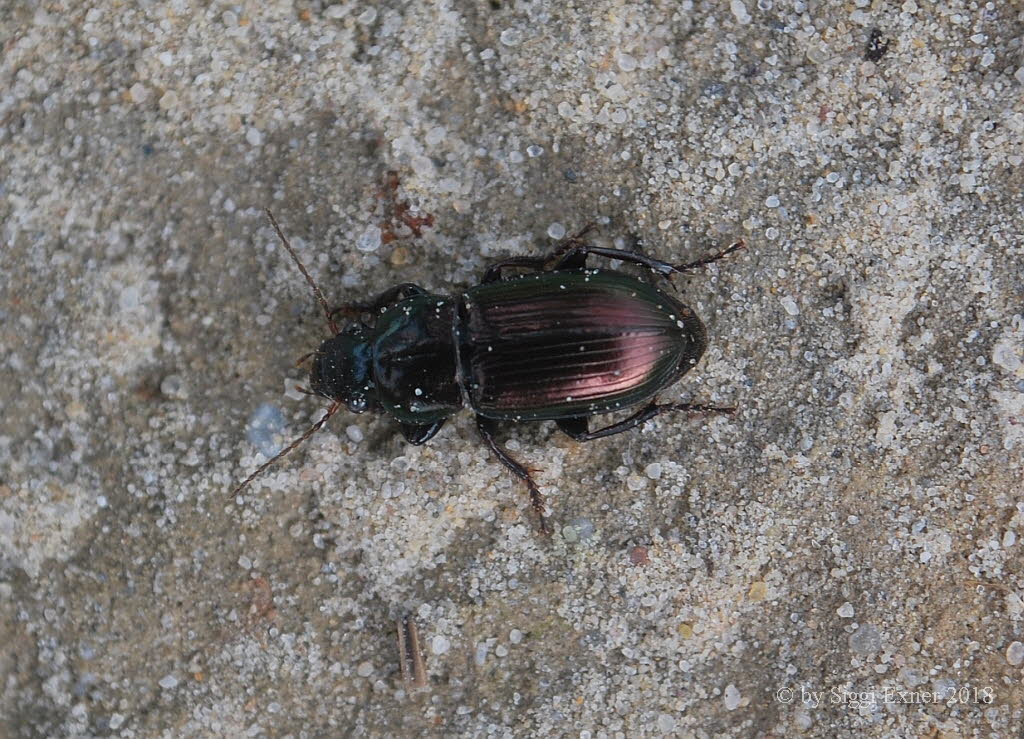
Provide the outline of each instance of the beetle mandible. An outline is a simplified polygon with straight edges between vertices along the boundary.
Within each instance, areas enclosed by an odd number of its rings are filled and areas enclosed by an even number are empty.
[[[530,472],[494,440],[497,421],[554,421],[563,432],[581,442],[619,434],[666,412],[731,413],[735,408],[676,403],[657,404],[655,394],[676,382],[698,362],[707,345],[705,326],[692,310],[653,285],[623,272],[586,268],[589,255],[641,265],[666,278],[710,264],[745,246],[741,241],[698,261],[675,265],[632,251],[593,246],[583,239],[593,226],[588,226],[567,238],[546,257],[515,256],[489,266],[481,282],[457,295],[436,295],[412,283],[397,284],[369,303],[349,303],[332,310],[268,208],[267,215],[283,245],[312,289],[324,312],[331,335],[313,354],[308,393],[332,401],[324,416],[292,443],[254,472],[232,492],[238,493],[262,472],[317,432],[343,406],[355,413],[378,410],[396,418],[407,441],[418,446],[436,435],[449,417],[466,405],[474,412],[481,437],[500,462],[526,485],[542,533],[548,533],[543,497]],[[644,404],[629,417],[591,432],[588,417]],[[340,313],[354,320],[342,331],[334,320]],[[528,272],[506,278],[503,271],[512,268]]]

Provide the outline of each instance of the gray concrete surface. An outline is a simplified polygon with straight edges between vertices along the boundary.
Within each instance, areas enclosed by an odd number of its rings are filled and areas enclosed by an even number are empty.
[[[5,736],[903,736],[1016,736],[1022,723],[1024,366],[1023,21],[1020,3],[733,0],[729,2],[449,2],[85,3],[0,1],[0,722]],[[239,497],[229,493],[279,442],[301,433],[324,408],[288,389],[304,376],[293,364],[324,337],[319,310],[260,212],[270,206],[333,301],[363,298],[404,280],[443,292],[471,285],[499,255],[543,253],[561,231],[598,219],[601,244],[641,242],[648,252],[679,263],[743,237],[747,251],[679,284],[686,299],[708,323],[712,345],[697,369],[662,396],[739,406],[735,417],[657,419],[636,432],[585,445],[564,438],[549,423],[507,428],[508,447],[538,470],[557,535],[538,537],[522,491],[478,442],[470,414],[461,414],[426,447],[407,447],[389,419],[339,414],[327,429]],[[400,174],[399,199],[435,219],[433,228],[378,244],[392,213],[378,194],[389,169]],[[400,678],[394,619],[410,613],[423,637],[428,687],[414,692]],[[261,406],[270,426],[249,423]]]

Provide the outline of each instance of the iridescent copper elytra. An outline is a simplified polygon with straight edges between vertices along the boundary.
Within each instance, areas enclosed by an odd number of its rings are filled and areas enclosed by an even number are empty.
[[[585,267],[589,255],[641,265],[666,278],[705,266],[743,247],[743,241],[692,263],[673,265],[637,252],[593,246],[585,241],[590,225],[566,239],[547,257],[511,257],[488,267],[480,284],[450,296],[433,294],[412,283],[398,284],[367,303],[351,303],[332,310],[268,209],[270,221],[323,308],[331,334],[312,355],[309,393],[331,401],[325,415],[299,438],[258,469],[233,492],[240,492],[261,472],[313,435],[343,406],[355,413],[378,410],[396,418],[407,441],[418,445],[430,440],[463,405],[474,411],[480,436],[499,461],[526,485],[542,531],[548,533],[543,497],[528,468],[511,457],[493,438],[498,421],[554,421],[562,431],[578,441],[589,441],[624,432],[666,412],[731,413],[734,408],[676,403],[658,404],[654,395],[677,381],[696,364],[707,347],[706,327],[689,307],[649,283],[622,272]],[[589,416],[640,407],[629,417],[591,432]],[[333,319],[343,313],[353,321],[341,331]],[[505,278],[509,269],[526,272]]]

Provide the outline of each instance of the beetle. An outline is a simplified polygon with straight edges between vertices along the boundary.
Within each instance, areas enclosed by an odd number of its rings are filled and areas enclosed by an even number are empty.
[[[301,436],[252,474],[232,492],[239,492],[264,470],[313,435],[343,406],[353,413],[380,411],[396,419],[407,442],[419,446],[437,434],[449,417],[467,405],[476,416],[477,428],[484,442],[501,463],[526,485],[542,533],[548,533],[543,497],[528,468],[513,458],[494,438],[497,422],[554,421],[563,432],[580,442],[616,435],[666,412],[731,413],[735,408],[676,403],[658,404],[655,395],[678,380],[697,364],[707,346],[706,328],[694,311],[652,284],[625,273],[586,267],[589,255],[640,265],[666,278],[710,264],[745,246],[741,241],[700,260],[676,266],[638,252],[594,246],[585,241],[590,225],[567,238],[547,257],[513,256],[488,267],[481,282],[455,295],[435,295],[412,283],[397,284],[368,303],[349,303],[333,310],[268,209],[267,217],[323,309],[331,335],[313,353],[307,393],[331,401],[325,415]],[[629,417],[593,431],[589,427],[590,416],[642,406]],[[334,316],[346,314],[353,321],[340,331]],[[526,270],[522,274],[504,276],[509,269]]]

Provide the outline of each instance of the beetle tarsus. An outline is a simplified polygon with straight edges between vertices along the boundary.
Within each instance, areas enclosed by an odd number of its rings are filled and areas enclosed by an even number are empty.
[[[703,267],[720,260],[736,251],[745,248],[745,242],[741,239],[728,247],[720,251],[696,261],[684,264],[678,265],[672,267],[672,274],[684,272]]]
[[[544,497],[531,476],[531,470],[512,458],[494,439],[495,423],[492,419],[477,415],[477,426],[482,438],[501,463],[510,471],[527,485],[530,497],[531,506],[539,518],[539,529],[542,534],[549,534],[550,530],[547,523]]]

